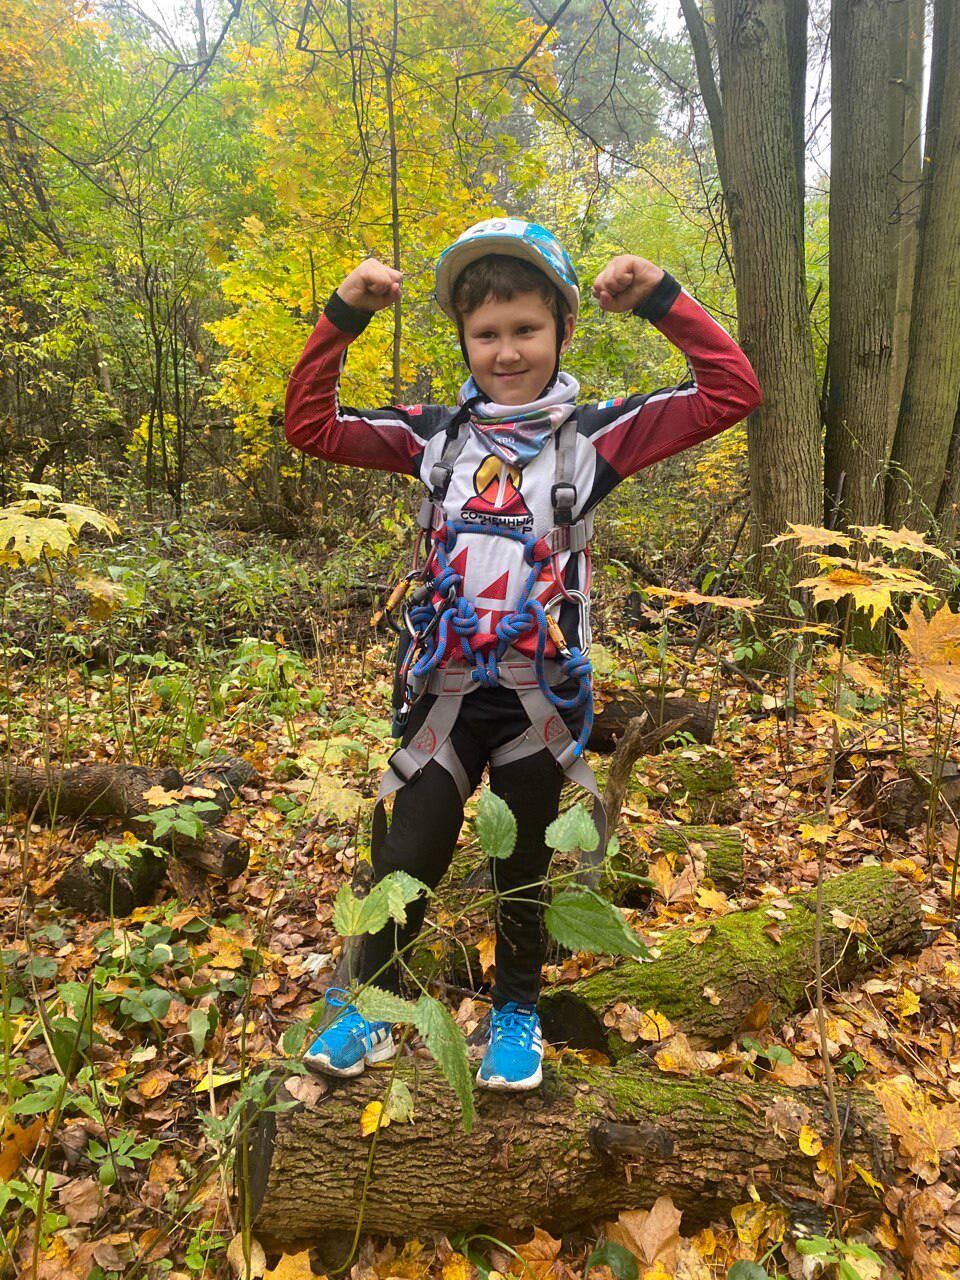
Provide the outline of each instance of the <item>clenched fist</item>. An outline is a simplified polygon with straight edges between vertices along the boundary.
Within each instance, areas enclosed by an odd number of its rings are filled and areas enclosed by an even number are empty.
[[[400,295],[402,284],[402,273],[374,258],[369,258],[357,266],[338,287],[337,292],[343,301],[358,309],[374,313],[391,305]]]
[[[612,258],[595,279],[593,290],[594,295],[601,309],[605,311],[620,313],[632,310],[644,302],[665,274],[663,269],[643,258],[633,255],[619,255]]]

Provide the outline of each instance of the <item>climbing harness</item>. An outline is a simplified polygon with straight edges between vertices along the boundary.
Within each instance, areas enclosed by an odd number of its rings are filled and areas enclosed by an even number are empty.
[[[524,732],[491,753],[491,765],[497,767],[549,748],[563,774],[592,794],[594,821],[601,837],[596,850],[583,854],[583,879],[595,884],[605,847],[605,815],[594,775],[582,757],[594,721],[586,592],[589,588],[588,522],[572,519],[578,496],[574,481],[576,421],[571,415],[557,430],[555,481],[550,492],[555,526],[541,537],[492,524],[447,519],[443,505],[456,462],[468,436],[464,428],[474,403],[468,400],[450,423],[441,457],[430,471],[430,494],[424,498],[417,520],[420,527],[413,567],[391,595],[394,609],[415,580],[422,583],[403,604],[404,630],[396,680],[402,701],[394,725],[394,736],[401,736],[413,706],[428,693],[436,698],[412,741],[394,751],[381,784],[373,821],[372,847],[376,853],[386,833],[385,798],[419,777],[426,765],[435,760],[452,776],[464,804],[472,788],[450,738],[464,699],[479,688],[507,687],[516,691],[530,724]],[[482,651],[471,643],[480,626],[475,605],[459,593],[462,579],[450,562],[458,537],[465,533],[506,538],[522,544],[527,573],[516,605],[495,627],[496,642]],[[569,647],[559,626],[531,593],[543,570],[550,565],[561,594],[580,608],[582,648]],[[587,568],[586,591],[567,589],[555,559],[565,550],[582,556]],[[559,712],[584,707],[584,724],[576,741]],[[514,648],[518,639],[532,634],[536,637],[533,659]],[[568,698],[554,692],[556,685],[575,679],[577,691]],[[560,661],[545,657],[547,639],[553,642]]]

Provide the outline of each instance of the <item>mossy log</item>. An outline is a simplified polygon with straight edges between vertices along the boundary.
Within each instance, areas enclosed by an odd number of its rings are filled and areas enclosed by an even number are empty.
[[[127,820],[149,808],[143,801],[143,792],[156,785],[169,791],[183,785],[183,778],[175,768],[149,769],[133,766],[87,764],[62,769],[58,767],[49,769],[13,766],[6,777],[4,808],[9,812],[21,811],[29,813],[34,821],[51,823],[63,818],[77,819],[116,816]]]
[[[705,746],[675,748],[648,761],[643,768],[644,781],[633,784],[632,789],[645,797],[650,805],[659,808],[682,804],[695,824],[736,822],[740,812],[740,799],[731,760],[725,753]]]
[[[712,741],[715,728],[716,705],[692,698],[668,695],[662,698],[658,692],[628,692],[618,691],[617,695],[606,700],[595,718],[588,744],[589,750],[604,754],[612,752],[632,719],[646,715],[649,728],[656,728],[676,719],[684,720],[683,730],[699,742],[708,744]]]
[[[542,1226],[556,1234],[582,1221],[616,1217],[619,1211],[646,1207],[665,1194],[683,1211],[685,1231],[723,1216],[757,1190],[761,1199],[782,1206],[791,1218],[821,1229],[828,1209],[816,1178],[817,1160],[801,1154],[796,1134],[805,1123],[829,1141],[830,1123],[822,1091],[665,1075],[636,1059],[615,1069],[568,1062],[546,1063],[542,1089],[520,1096],[475,1092],[477,1115],[472,1133],[464,1133],[453,1092],[431,1063],[406,1062],[397,1071],[416,1099],[413,1123],[395,1123],[379,1131],[369,1186],[363,1187],[372,1138],[361,1136],[359,1116],[370,1101],[383,1101],[390,1074],[371,1070],[354,1081],[336,1083],[315,1105],[259,1114],[250,1135],[248,1180],[254,1232],[265,1246],[291,1252],[309,1242],[324,1245],[337,1230],[352,1230],[361,1216],[364,1230],[408,1237],[428,1232],[451,1234],[481,1225],[492,1229]],[[891,1144],[880,1104],[867,1092],[843,1090],[838,1102],[845,1118],[844,1153],[880,1181],[888,1180],[892,1164]],[[867,1218],[876,1216],[881,1205],[859,1176],[846,1189],[847,1212]]]
[[[744,876],[744,853],[743,836],[737,828],[705,825],[662,825],[654,828],[650,834],[651,855],[670,854],[680,857],[702,858],[704,873],[719,888],[734,892],[742,888]]]
[[[657,957],[647,962],[624,962],[543,994],[539,1005],[545,1036],[552,1043],[599,1049],[617,1060],[643,1046],[628,1043],[603,1023],[603,1015],[618,1002],[664,1014],[681,1030],[700,1043],[727,1040],[742,1029],[781,1025],[789,1016],[808,1006],[807,993],[814,979],[815,892],[809,891],[778,900],[778,905],[733,912],[704,924],[669,929],[657,942]],[[829,879],[824,885],[822,948],[824,977],[828,988],[842,987],[895,954],[916,950],[922,943],[920,900],[912,884],[882,867],[863,867]],[[833,922],[833,910],[866,923],[862,936]]]

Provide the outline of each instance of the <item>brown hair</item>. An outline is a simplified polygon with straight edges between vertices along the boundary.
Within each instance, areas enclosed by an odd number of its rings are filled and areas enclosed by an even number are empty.
[[[453,305],[461,325],[464,318],[481,306],[489,298],[499,301],[510,301],[516,294],[528,292],[536,293],[553,312],[560,328],[569,308],[559,291],[544,273],[530,262],[507,255],[490,254],[476,260],[465,267],[455,281],[452,297]]]

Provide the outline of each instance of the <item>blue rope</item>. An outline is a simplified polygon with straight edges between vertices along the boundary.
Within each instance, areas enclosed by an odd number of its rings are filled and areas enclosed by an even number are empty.
[[[593,725],[592,665],[584,652],[575,646],[560,663],[566,676],[578,680],[578,691],[572,698],[563,698],[555,694],[546,679],[544,664],[548,633],[546,612],[540,602],[529,598],[541,570],[551,557],[536,558],[533,550],[539,540],[532,534],[527,535],[490,524],[474,524],[462,521],[447,521],[435,536],[434,548],[439,568],[432,585],[436,594],[446,598],[446,605],[421,604],[410,609],[408,615],[411,625],[421,635],[430,627],[423,654],[410,669],[417,679],[429,674],[436,666],[445,652],[451,627],[458,638],[464,658],[472,665],[471,678],[486,689],[499,686],[499,664],[509,647],[536,627],[537,635],[534,664],[540,690],[558,710],[570,710],[586,705],[584,724],[575,744],[575,756],[582,756]],[[474,605],[458,594],[463,577],[454,571],[448,560],[460,534],[465,532],[502,537],[523,543],[525,562],[531,566],[516,606],[496,627],[497,643],[485,654],[475,650],[469,640],[479,631],[479,618]]]

